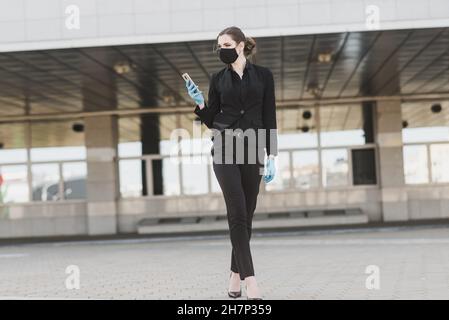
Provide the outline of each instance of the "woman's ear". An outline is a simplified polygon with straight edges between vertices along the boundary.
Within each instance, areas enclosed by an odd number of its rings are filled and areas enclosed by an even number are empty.
[[[239,44],[239,46],[241,50],[241,54],[245,53],[244,52],[245,45],[245,41],[241,41]]]

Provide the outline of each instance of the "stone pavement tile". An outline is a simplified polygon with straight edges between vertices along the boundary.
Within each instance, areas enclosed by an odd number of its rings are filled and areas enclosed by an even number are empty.
[[[0,247],[0,297],[33,298],[90,299],[228,299],[226,293],[228,282],[231,248],[229,238],[206,238],[141,240],[137,241],[114,241],[17,245]],[[447,229],[432,228],[390,231],[310,234],[265,236],[256,235],[250,240],[256,275],[264,299],[449,299],[449,234]],[[78,266],[80,271],[80,290],[69,290],[64,286],[68,276],[65,269],[70,265]],[[378,266],[380,290],[366,289],[367,266]],[[242,299],[246,299],[244,288]]]

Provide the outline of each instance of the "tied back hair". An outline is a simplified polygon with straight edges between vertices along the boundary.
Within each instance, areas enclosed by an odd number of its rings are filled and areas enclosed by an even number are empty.
[[[255,54],[257,51],[255,38],[245,36],[241,29],[235,26],[231,26],[226,28],[219,33],[216,39],[217,43],[220,36],[225,34],[230,36],[237,44],[241,42],[242,41],[244,41],[244,53],[245,57],[251,60],[254,62],[255,58]]]

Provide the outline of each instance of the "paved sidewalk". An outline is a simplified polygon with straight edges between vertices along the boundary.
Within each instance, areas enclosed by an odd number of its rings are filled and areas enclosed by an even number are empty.
[[[15,245],[0,247],[0,298],[5,299],[55,298],[60,299],[227,299],[226,293],[231,250],[229,237],[214,237],[166,239],[147,239]],[[449,299],[449,228],[421,228],[319,232],[259,236],[255,234],[251,241],[256,274],[264,299]],[[66,268],[69,264],[78,266],[80,273],[80,289],[66,289]],[[379,267],[379,289],[367,289],[367,266]],[[247,299],[243,291],[243,299]]]

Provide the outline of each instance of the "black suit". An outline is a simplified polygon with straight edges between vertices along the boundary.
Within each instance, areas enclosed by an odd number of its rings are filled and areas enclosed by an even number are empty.
[[[272,72],[267,68],[254,64],[247,60],[242,78],[235,72],[230,64],[212,75],[209,87],[208,101],[202,110],[197,104],[194,112],[208,128],[219,130],[232,124],[231,129],[266,129],[264,141],[260,141],[256,133],[258,154],[257,159],[261,159],[259,151],[265,147],[268,154],[278,155],[274,82]],[[241,281],[246,277],[254,275],[254,270],[249,243],[253,216],[256,206],[263,169],[263,162],[250,163],[246,160],[242,163],[237,163],[234,151],[232,163],[213,162],[213,168],[225,200],[232,247],[230,270],[240,274]],[[245,158],[251,149],[245,138]],[[216,136],[213,140],[215,146],[217,140]],[[241,138],[233,137],[233,142]],[[225,147],[226,143],[221,144]]]
[[[245,76],[241,79],[239,75],[228,65],[216,73],[212,74],[209,86],[208,100],[202,110],[197,104],[194,112],[208,128],[220,129],[223,125],[228,125],[240,118],[232,127],[233,129],[238,128],[245,130],[249,128],[259,129],[260,128],[266,129],[266,141],[261,146],[266,148],[267,155],[272,154],[277,156],[277,130],[276,117],[275,94],[273,74],[268,68],[253,64],[247,59],[244,72]]]

